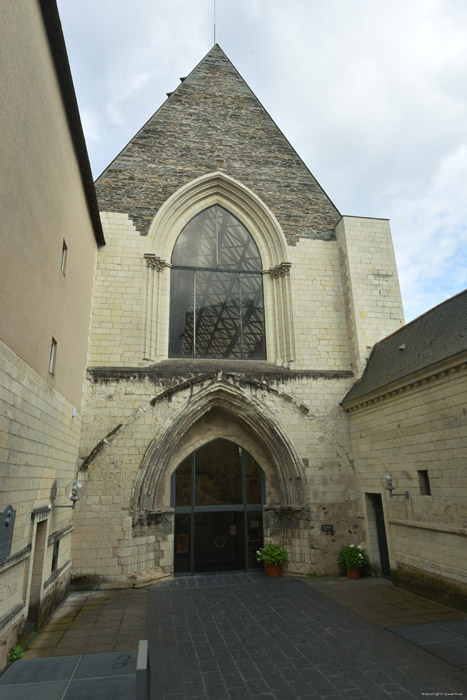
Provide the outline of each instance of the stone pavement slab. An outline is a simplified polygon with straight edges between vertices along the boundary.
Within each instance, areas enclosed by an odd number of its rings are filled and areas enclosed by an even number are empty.
[[[274,580],[262,575],[241,574],[192,577],[164,583],[150,589],[148,611],[148,638],[153,674],[153,698],[160,700],[245,700],[252,698],[275,700],[304,700],[318,698],[329,700],[422,698],[424,693],[445,693],[467,695],[467,674],[428,654],[425,650],[377,626],[298,579],[284,577]]]
[[[419,646],[434,655],[454,666],[458,666],[462,671],[467,672],[467,620],[456,620],[449,622],[443,622],[413,625],[389,628],[392,632],[405,639]]]
[[[114,591],[76,592],[70,594],[64,602],[54,613],[50,621],[31,641],[28,645],[25,658],[34,658],[89,654],[97,654],[138,648],[139,641],[146,638],[147,601],[147,590],[125,590]]]
[[[303,582],[327,596],[353,610],[372,622],[387,628],[401,626],[422,624],[467,618],[467,613],[462,611],[412,593],[396,586],[386,579],[365,577],[358,579],[350,579],[346,577],[321,577],[316,579],[308,578],[302,578]]]
[[[276,584],[260,572],[180,577],[147,590],[98,591],[72,593],[54,614],[48,624],[30,643],[25,658],[64,657],[136,649],[140,639],[149,638],[156,686],[154,698],[171,700],[221,697],[243,700],[250,698],[325,698],[332,700],[347,698],[402,698],[421,697],[420,685],[433,681],[431,692],[460,692],[440,689],[456,682],[465,687],[466,680],[462,646],[467,637],[467,621],[465,613],[406,592],[383,579],[281,578]],[[372,622],[384,627],[418,629],[426,625],[441,627],[448,636],[437,631],[434,637],[421,636],[409,641],[375,626]],[[433,642],[440,645],[454,642],[455,648],[439,646],[449,664],[458,663],[456,670],[426,652],[434,653]],[[164,627],[163,635],[156,639],[158,618]],[[47,692],[56,693],[60,681],[54,681]],[[441,680],[436,687],[435,668]],[[411,664],[419,669],[413,674]]]

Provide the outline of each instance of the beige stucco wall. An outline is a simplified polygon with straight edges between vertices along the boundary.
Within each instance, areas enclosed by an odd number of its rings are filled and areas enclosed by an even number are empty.
[[[11,348],[41,376],[79,409],[87,347],[93,274],[96,245],[77,163],[38,4],[34,1],[0,3],[2,38],[0,45],[1,80],[0,131],[0,153],[4,177],[0,178],[1,225],[0,286],[0,339]],[[58,343],[55,376],[49,374],[49,359],[52,336]],[[66,276],[60,270],[63,239],[68,247]]]
[[[467,449],[467,411],[465,401],[467,394],[467,367],[464,359],[455,358],[439,367],[430,368],[373,395],[354,402],[354,406],[350,413],[351,435],[359,501],[359,515],[364,522],[371,561],[379,564],[379,551],[371,521],[371,513],[364,493],[382,493],[391,568],[396,569],[403,565],[415,567],[425,572],[449,578],[454,581],[467,583],[467,484],[465,478],[465,457]],[[391,472],[396,486],[395,495],[409,491],[409,500],[400,495],[391,497],[381,484],[384,472]],[[421,495],[417,470],[428,470],[432,495]]]
[[[0,182],[1,235],[0,284],[0,512],[9,504],[16,512],[10,555],[0,563],[0,670],[5,665],[10,649],[21,634],[28,614],[39,625],[63,597],[69,584],[71,565],[71,510],[51,510],[51,486],[57,481],[56,505],[70,504],[65,495],[65,485],[76,477],[81,421],[81,401],[88,342],[93,279],[96,254],[96,242],[79,169],[38,2],[0,2],[0,25],[3,31],[0,46],[0,159],[3,167]],[[58,342],[54,375],[48,373],[52,336]],[[51,572],[54,540],[60,540],[57,568]],[[61,269],[63,239],[68,247],[65,275]]]

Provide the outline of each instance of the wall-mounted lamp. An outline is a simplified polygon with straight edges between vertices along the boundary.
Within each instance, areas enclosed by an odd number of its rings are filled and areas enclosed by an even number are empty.
[[[397,485],[393,479],[391,473],[386,472],[383,477],[383,485],[390,493],[390,497],[397,496],[402,496],[409,500],[409,491],[405,491],[404,493],[397,493],[397,494],[393,492]]]
[[[67,498],[72,501],[72,505],[58,505],[52,504],[52,510],[59,508],[68,508],[75,509],[76,502],[84,495],[85,491],[85,486],[82,482],[78,481],[74,481],[67,484],[66,490]]]

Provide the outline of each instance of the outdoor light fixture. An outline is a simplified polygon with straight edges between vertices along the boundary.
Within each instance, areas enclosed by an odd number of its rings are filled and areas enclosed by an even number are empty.
[[[390,497],[397,496],[402,496],[409,500],[409,491],[405,491],[404,493],[399,493],[397,494],[393,492],[396,487],[394,481],[390,472],[385,472],[383,479],[383,485],[390,493]]]
[[[72,500],[72,505],[52,505],[52,510],[59,508],[68,508],[75,509],[76,502],[84,495],[85,491],[85,486],[82,482],[78,481],[73,481],[68,484],[65,490],[68,498],[71,502]]]

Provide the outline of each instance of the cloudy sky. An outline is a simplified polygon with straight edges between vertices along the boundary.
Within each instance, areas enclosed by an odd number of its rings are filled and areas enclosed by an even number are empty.
[[[467,0],[216,0],[216,39],[343,215],[390,218],[407,321],[467,287]],[[214,44],[213,0],[58,0],[58,4],[94,176],[98,176],[172,91]]]

